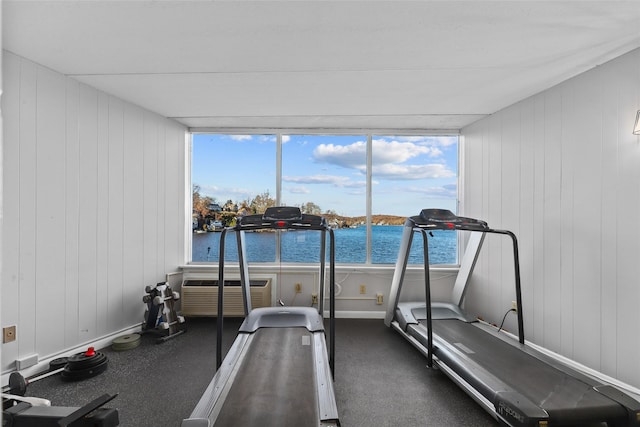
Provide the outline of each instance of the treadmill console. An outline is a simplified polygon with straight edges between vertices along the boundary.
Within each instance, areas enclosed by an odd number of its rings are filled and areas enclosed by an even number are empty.
[[[271,207],[267,208],[263,215],[263,219],[267,221],[282,220],[289,221],[298,220],[302,220],[302,214],[300,209],[296,207],[281,206],[279,207]]]
[[[236,228],[244,230],[257,229],[295,229],[306,228],[319,230],[328,228],[325,220],[322,216],[302,214],[300,209],[296,207],[279,206],[281,207],[270,207],[262,214],[250,215],[238,218]]]
[[[421,215],[411,217],[410,219],[416,226],[433,229],[454,230],[456,229],[461,230],[484,231],[490,229],[485,221],[464,217],[457,216],[450,211],[445,209],[423,209],[420,214]]]

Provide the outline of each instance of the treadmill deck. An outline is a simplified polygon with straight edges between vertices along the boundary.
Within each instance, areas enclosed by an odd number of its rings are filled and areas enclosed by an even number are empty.
[[[594,385],[576,378],[524,351],[521,344],[513,345],[483,330],[474,324],[452,319],[433,320],[434,355],[461,376],[490,401],[495,403],[497,394],[501,392],[517,392],[548,413],[550,423],[577,424],[588,422],[604,422],[617,419],[626,420],[627,412],[624,407],[595,390]],[[426,346],[425,325],[408,325],[407,332]]]
[[[247,425],[280,426],[288,425],[317,427],[319,418],[316,387],[310,369],[313,365],[313,343],[312,334],[305,328],[263,328],[256,331],[253,339],[246,350],[244,361],[239,367],[228,395],[216,420],[215,426],[236,426]]]

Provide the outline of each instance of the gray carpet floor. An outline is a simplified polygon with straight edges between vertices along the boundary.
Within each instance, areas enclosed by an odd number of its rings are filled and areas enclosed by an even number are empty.
[[[355,319],[336,319],[335,393],[342,427],[381,426],[498,426],[497,422],[441,372],[427,368],[425,358],[398,334],[384,326],[383,320]],[[161,344],[156,344],[154,334],[143,334],[140,346],[132,350],[116,352],[109,348],[99,350],[108,357],[108,370],[96,377],[76,382],[64,382],[59,374],[29,384],[26,395],[47,398],[56,406],[80,406],[105,393],[119,395],[105,406],[118,409],[121,427],[179,427],[182,419],[187,418],[215,373],[216,320],[211,318],[187,318],[187,332]],[[224,352],[231,346],[240,324],[241,319],[225,319]]]

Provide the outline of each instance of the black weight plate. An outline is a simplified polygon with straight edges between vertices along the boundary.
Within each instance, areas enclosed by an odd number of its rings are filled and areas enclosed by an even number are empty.
[[[67,357],[60,357],[62,358],[57,358],[49,362],[49,370],[51,371],[63,368],[68,362],[69,358]]]
[[[103,372],[108,368],[108,362],[105,358],[102,363],[98,365],[83,369],[67,370],[68,366],[62,371],[61,376],[63,380],[69,381],[73,381],[86,379],[94,377]]]
[[[87,369],[101,364],[107,360],[107,357],[103,353],[99,352],[95,352],[93,356],[86,356],[85,353],[79,353],[71,356],[68,361],[65,367],[65,370],[71,371]]]
[[[24,396],[26,392],[27,385],[27,381],[21,374],[17,372],[12,372],[9,378],[9,388],[8,393],[13,395]]]

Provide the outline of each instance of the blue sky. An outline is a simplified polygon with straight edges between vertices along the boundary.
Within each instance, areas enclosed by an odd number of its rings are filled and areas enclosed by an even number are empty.
[[[457,179],[457,137],[383,137],[373,136],[372,164],[373,213],[405,216],[416,215],[422,208],[435,207],[449,209],[455,212]],[[365,215],[366,175],[366,136],[346,136],[292,135],[282,137],[282,204],[297,205],[312,201],[324,211],[331,210],[346,216]],[[276,138],[272,135],[233,135],[193,134],[192,182],[201,187],[201,193],[223,203],[229,199],[240,202],[267,191],[275,198],[276,192]]]

